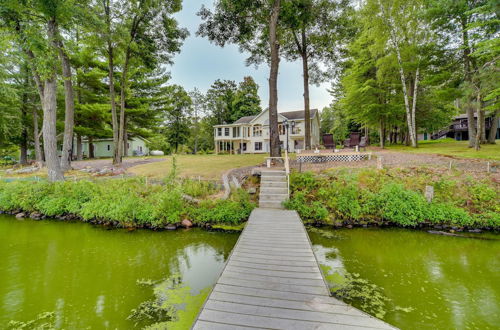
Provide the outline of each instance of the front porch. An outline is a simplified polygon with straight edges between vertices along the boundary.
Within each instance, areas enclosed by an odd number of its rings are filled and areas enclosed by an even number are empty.
[[[231,140],[227,139],[229,140],[216,140],[215,143],[215,154],[223,153],[234,154],[240,154],[247,153],[249,149],[249,147],[250,141],[246,140]]]

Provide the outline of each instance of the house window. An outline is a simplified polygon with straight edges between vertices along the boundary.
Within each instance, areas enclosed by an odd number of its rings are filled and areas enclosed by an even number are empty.
[[[110,151],[111,150],[110,146],[111,147],[108,143],[107,148],[107,150]]]
[[[301,130],[300,126],[296,125],[297,126],[294,126],[292,130],[292,134],[301,134]]]
[[[247,151],[247,143],[240,143],[240,148],[243,152]]]
[[[255,151],[261,151],[262,149],[262,142],[255,142]]]
[[[233,127],[233,137],[239,137],[240,135],[240,127]]]
[[[253,135],[254,137],[258,137],[262,136],[262,126],[258,125],[254,126],[253,127]]]
[[[225,136],[229,136],[230,134],[230,130],[227,126],[224,130]]]
[[[217,128],[217,136],[222,136],[222,128],[218,127],[220,128]]]

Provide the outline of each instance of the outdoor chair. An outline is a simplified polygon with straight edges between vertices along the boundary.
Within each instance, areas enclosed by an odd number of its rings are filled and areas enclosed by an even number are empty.
[[[361,135],[359,132],[351,132],[349,138],[345,140],[344,141],[344,148],[355,148],[355,147],[360,145],[360,141]]]
[[[368,141],[367,137],[361,137],[360,144],[359,142],[359,146],[360,150],[362,147],[366,152],[366,147],[368,143],[367,141]]]
[[[325,149],[334,149],[335,147],[335,142],[332,134],[323,134],[322,138]]]

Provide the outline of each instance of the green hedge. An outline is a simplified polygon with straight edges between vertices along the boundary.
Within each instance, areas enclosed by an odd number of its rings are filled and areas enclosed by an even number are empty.
[[[37,182],[20,181],[10,182],[0,182],[0,210],[7,212],[17,211],[30,212],[38,212],[49,217],[72,216],[85,221],[108,221],[117,222],[121,226],[133,226],[162,227],[171,223],[178,223],[184,219],[189,219],[198,224],[212,223],[217,224],[237,224],[247,219],[249,214],[255,205],[249,201],[249,197],[245,191],[240,191],[229,199],[224,201],[205,200],[198,205],[191,204],[181,197],[183,193],[193,193],[197,197],[205,197],[214,192],[214,187],[202,182],[190,182],[184,181],[174,185],[147,185],[142,179],[110,179],[98,181],[88,181],[84,180],[75,182],[70,181],[51,183],[43,181]]]
[[[343,169],[333,170],[317,175],[308,172],[291,174],[292,197],[287,204],[288,208],[296,209],[304,220],[320,223],[365,224],[387,222],[403,226],[416,226],[420,224],[462,226],[484,228],[500,228],[500,193],[498,184],[487,179],[480,180],[451,174],[437,173],[429,169],[407,170],[396,169],[379,171],[370,169]],[[423,193],[426,185],[434,185],[435,195],[432,203],[427,202]]]

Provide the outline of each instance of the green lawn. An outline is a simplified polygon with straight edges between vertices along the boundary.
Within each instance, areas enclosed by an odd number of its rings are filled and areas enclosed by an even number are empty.
[[[466,158],[476,158],[483,159],[500,160],[500,141],[499,139],[495,145],[485,144],[487,145],[481,145],[481,149],[477,151],[472,148],[468,148],[468,141],[456,141],[452,139],[447,139],[443,140],[439,140],[423,141],[419,142],[418,148],[414,148],[406,146],[394,145],[386,148],[390,150],[417,153],[423,153],[436,154]]]
[[[268,154],[246,154],[242,155],[178,155],[176,156],[179,175],[185,177],[196,177],[200,176],[206,179],[220,179],[223,173],[234,168],[257,165],[264,162]],[[128,172],[141,176],[145,176],[158,178],[162,178],[168,175],[172,167],[172,156],[167,156],[168,160],[164,161],[134,166],[128,169]]]

